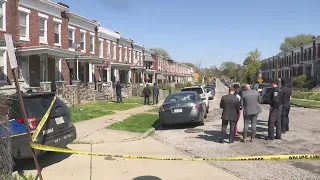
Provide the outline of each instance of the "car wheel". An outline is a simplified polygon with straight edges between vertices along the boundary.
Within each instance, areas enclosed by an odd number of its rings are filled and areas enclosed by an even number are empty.
[[[207,111],[204,115],[204,118],[207,118]]]
[[[209,113],[209,105],[206,110],[206,113]]]
[[[204,119],[206,115],[206,112],[204,115],[203,113],[200,119],[200,123],[199,121],[198,124],[199,126],[203,126],[204,124]]]

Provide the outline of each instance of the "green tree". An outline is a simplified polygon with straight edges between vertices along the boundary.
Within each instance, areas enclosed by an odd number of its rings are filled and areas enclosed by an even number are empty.
[[[302,44],[307,43],[312,41],[314,35],[310,34],[299,34],[295,36],[293,36],[285,37],[284,41],[280,46],[280,50],[282,51],[286,51],[290,49],[298,47]]]
[[[245,78],[248,83],[252,83],[256,82],[257,73],[260,68],[261,68],[262,64],[261,60],[260,59],[261,54],[259,50],[257,48],[253,50],[249,52],[248,52],[247,56],[243,63],[243,64],[245,67]]]
[[[165,58],[171,59],[171,57],[168,52],[164,49],[160,48],[150,48],[150,50],[154,51],[154,52],[159,54],[163,56]]]
[[[222,63],[220,67],[220,70],[222,74],[230,78],[230,79],[234,79],[236,75],[237,69],[237,64],[231,61],[227,61],[227,62]]]
[[[297,77],[292,83],[292,85],[296,88],[303,88],[309,85],[310,81],[308,79],[306,75],[301,75]]]

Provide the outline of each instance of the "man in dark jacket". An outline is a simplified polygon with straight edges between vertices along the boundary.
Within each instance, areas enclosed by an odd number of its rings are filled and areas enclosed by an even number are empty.
[[[221,118],[222,119],[222,123],[221,138],[219,141],[220,143],[224,143],[224,140],[226,135],[226,131],[228,124],[230,124],[230,128],[229,143],[233,143],[235,138],[235,134],[234,129],[235,131],[235,125],[237,121],[237,115],[239,114],[240,110],[240,102],[238,98],[234,95],[235,93],[235,88],[231,87],[230,87],[228,95],[224,95],[221,100],[220,103],[220,108],[224,109],[223,110]]]
[[[157,105],[158,104],[158,100],[159,90],[157,83],[154,83],[153,90],[153,105],[156,104]]]
[[[150,98],[151,92],[150,88],[148,84],[146,84],[146,88],[145,86],[143,90],[144,98],[144,105],[148,104],[149,106],[150,104]]]
[[[285,80],[283,78],[281,81],[281,89],[283,93],[282,102],[281,122],[281,131],[282,133],[286,133],[286,131],[289,131],[289,119],[290,105],[290,101],[292,93],[292,92],[291,88],[287,85]]]
[[[272,87],[272,92],[270,100],[270,107],[268,123],[268,136],[266,137],[266,141],[267,140],[281,139],[281,123],[282,103],[282,99],[283,95],[282,90],[278,88],[279,79],[275,79],[272,83],[273,89]],[[276,136],[274,136],[274,128],[276,125]]]
[[[119,103],[123,103],[122,98],[121,89],[122,89],[121,85],[119,81],[118,80],[115,86],[116,88],[116,95],[118,104]]]

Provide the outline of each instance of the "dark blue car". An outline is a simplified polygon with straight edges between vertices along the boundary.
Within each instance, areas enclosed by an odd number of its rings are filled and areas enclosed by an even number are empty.
[[[75,139],[76,139],[76,130],[71,120],[71,114],[69,109],[63,101],[56,97],[54,104],[47,120],[35,141],[35,143],[43,144],[58,147],[65,147]],[[4,124],[0,125],[0,138],[4,138],[8,133],[10,134],[11,144],[12,146],[11,151],[13,159],[32,158],[32,153],[30,148],[29,139],[27,135],[27,127],[25,126],[17,97],[15,95],[10,98],[11,109],[11,113],[9,117],[9,129],[7,129],[8,125]],[[24,103],[27,115],[27,120],[32,133],[34,132],[37,126],[44,115],[48,109],[51,103],[55,96],[54,93],[39,92],[35,93],[27,93],[23,94]],[[35,152],[39,155],[43,154],[39,151]],[[0,146],[4,146],[2,143]]]

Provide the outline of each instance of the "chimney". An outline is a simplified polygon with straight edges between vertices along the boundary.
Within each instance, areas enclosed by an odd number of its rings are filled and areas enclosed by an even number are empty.
[[[69,6],[61,2],[56,3],[67,8],[69,8]]]

